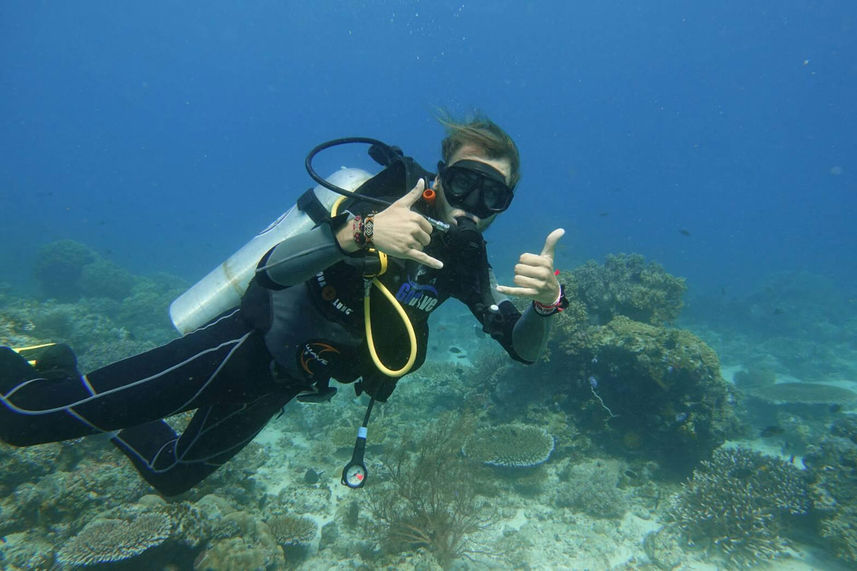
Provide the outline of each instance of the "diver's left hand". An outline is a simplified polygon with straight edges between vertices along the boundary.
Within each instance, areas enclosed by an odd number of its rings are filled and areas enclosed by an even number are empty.
[[[560,295],[560,286],[554,272],[554,254],[557,242],[565,233],[564,229],[558,228],[551,232],[547,237],[543,248],[540,254],[525,253],[521,255],[514,269],[514,282],[517,287],[499,285],[496,290],[507,295],[525,297],[546,305],[554,304]]]

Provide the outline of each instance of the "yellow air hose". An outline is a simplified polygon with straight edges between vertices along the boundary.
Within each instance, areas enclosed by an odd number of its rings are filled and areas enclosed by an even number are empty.
[[[370,355],[376,368],[384,374],[390,377],[401,377],[408,373],[414,365],[417,355],[417,341],[413,326],[405,310],[388,289],[377,277],[386,272],[387,266],[387,255],[374,249],[369,251],[378,254],[381,267],[379,271],[371,277],[371,281],[367,281],[364,294],[364,321],[366,338]],[[403,367],[397,370],[390,369],[382,363],[375,347],[372,330],[370,308],[370,296],[372,284],[378,288],[391,303],[401,318],[408,334],[410,345],[410,352],[408,360]],[[331,206],[331,217],[335,217],[341,204],[347,198],[343,195]]]
[[[401,305],[391,292],[374,276],[365,289],[364,304],[364,319],[367,344],[374,364],[381,372],[390,377],[400,377],[408,373],[415,363],[417,355],[417,342],[412,323]],[[408,334],[410,345],[410,352],[409,359],[403,367],[397,370],[391,370],[382,363],[376,351],[372,331],[370,312],[370,293],[372,284],[378,288],[391,303],[402,319]]]

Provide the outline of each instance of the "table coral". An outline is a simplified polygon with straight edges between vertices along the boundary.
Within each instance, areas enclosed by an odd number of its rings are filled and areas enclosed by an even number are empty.
[[[117,519],[97,519],[90,522],[57,553],[57,561],[63,565],[78,566],[87,566],[124,560],[138,555],[150,548],[161,544],[169,537],[171,526],[169,518],[161,514],[150,513],[141,515],[129,522]]]
[[[554,438],[545,430],[539,427],[520,424],[507,424],[482,428],[467,440],[462,450],[468,457],[491,466],[519,468],[524,467],[532,467],[546,462],[555,448]]]

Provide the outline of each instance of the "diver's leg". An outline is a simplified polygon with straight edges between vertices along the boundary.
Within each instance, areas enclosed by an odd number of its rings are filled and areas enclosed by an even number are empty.
[[[127,455],[144,478],[163,495],[170,496],[186,491],[208,476],[233,456],[255,437],[273,415],[295,396],[296,391],[285,391],[262,395],[253,401],[242,404],[224,404],[202,408],[197,411],[186,430],[179,436],[163,421],[152,422],[122,430],[111,441]]]
[[[222,316],[208,325],[166,345],[110,365],[86,375],[74,375],[63,378],[47,378],[33,369],[23,358],[6,348],[0,351],[0,438],[10,444],[25,445],[68,439],[140,424],[222,400],[245,401],[253,397],[250,391],[271,390],[266,386],[272,381],[269,367],[270,357],[260,336],[253,333],[236,310]]]

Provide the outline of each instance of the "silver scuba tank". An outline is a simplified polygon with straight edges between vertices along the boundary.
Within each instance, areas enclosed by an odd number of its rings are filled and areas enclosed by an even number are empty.
[[[286,238],[313,229],[314,223],[309,216],[294,205],[225,261],[171,303],[169,311],[174,326],[183,335],[195,330],[226,310],[238,306],[261,258],[268,250]],[[352,191],[356,189],[373,175],[364,170],[344,167],[326,179],[334,185]],[[341,195],[319,185],[312,190],[323,206],[329,210]]]

